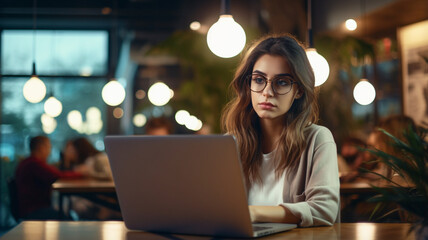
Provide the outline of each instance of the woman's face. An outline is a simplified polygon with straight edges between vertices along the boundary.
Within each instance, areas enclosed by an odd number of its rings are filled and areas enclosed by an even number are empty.
[[[284,116],[288,111],[292,105],[293,101],[302,95],[298,92],[297,84],[292,84],[289,92],[283,95],[276,94],[273,90],[271,79],[278,75],[291,74],[292,72],[286,59],[280,56],[276,56],[265,54],[257,60],[254,66],[252,74],[259,74],[265,77],[268,81],[264,90],[260,92],[251,91],[252,106],[257,114],[261,119],[276,119]]]
[[[64,155],[67,160],[71,162],[76,162],[78,157],[76,148],[74,147],[72,143],[68,142],[70,143],[67,143],[64,151]]]

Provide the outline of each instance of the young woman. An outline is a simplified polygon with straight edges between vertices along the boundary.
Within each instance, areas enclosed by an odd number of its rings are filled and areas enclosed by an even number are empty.
[[[67,142],[64,152],[64,158],[65,162],[71,163],[75,164],[73,170],[81,173],[87,176],[99,179],[112,180],[112,175],[107,155],[103,152],[98,151],[85,137],[80,137]]]
[[[237,70],[231,86],[236,96],[226,107],[223,116],[224,130],[235,137],[240,150],[242,165],[246,178],[250,213],[253,222],[273,222],[296,223],[303,227],[322,225],[331,225],[338,220],[339,202],[339,183],[336,146],[331,133],[327,128],[315,124],[318,112],[314,75],[304,49],[295,38],[289,35],[267,37],[256,43],[245,56]]]

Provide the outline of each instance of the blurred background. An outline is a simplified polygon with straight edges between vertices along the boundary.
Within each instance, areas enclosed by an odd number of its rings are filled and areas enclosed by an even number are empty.
[[[166,117],[171,123],[174,134],[221,134],[220,115],[225,103],[229,100],[228,87],[243,52],[229,58],[218,57],[211,52],[207,44],[207,30],[218,20],[222,10],[220,0],[84,0],[64,1],[42,0],[0,0],[0,92],[0,151],[1,155],[0,174],[0,224],[7,225],[6,214],[3,206],[7,199],[5,179],[12,176],[18,161],[29,154],[28,138],[38,135],[47,135],[52,141],[52,152],[49,161],[55,164],[60,158],[60,153],[68,139],[79,136],[86,136],[99,151],[104,150],[103,138],[107,135],[127,134],[146,134],[145,125],[150,118]],[[427,31],[416,29],[416,35],[408,35],[412,28],[423,23],[422,29],[427,29],[428,5],[427,0],[311,0],[230,0],[229,12],[245,32],[246,45],[268,33],[291,33],[308,47],[314,47],[329,63],[328,79],[320,87],[320,124],[331,129],[339,148],[344,139],[353,136],[364,139],[380,119],[397,114],[410,115],[419,126],[428,127],[428,50]],[[371,91],[362,89],[363,100],[358,102],[353,89],[363,79],[372,84],[375,96],[364,96]],[[28,81],[35,74],[41,81]],[[424,43],[412,43],[419,38]]]

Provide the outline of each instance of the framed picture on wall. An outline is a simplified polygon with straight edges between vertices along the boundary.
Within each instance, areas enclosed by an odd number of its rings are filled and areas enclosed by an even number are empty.
[[[428,128],[428,20],[402,27],[398,31],[398,38],[400,49],[402,64],[402,74],[403,106],[404,114],[412,118],[416,124],[424,128]]]

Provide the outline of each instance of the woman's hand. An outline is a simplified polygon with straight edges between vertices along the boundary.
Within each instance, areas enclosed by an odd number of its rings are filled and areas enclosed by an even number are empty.
[[[250,205],[249,208],[250,215],[252,223],[253,222],[267,222],[288,223],[299,223],[300,219],[293,215],[287,208],[280,206],[256,206]]]
[[[256,206],[251,206],[250,204],[249,209],[249,210],[251,221],[252,222],[256,222],[255,210]]]

